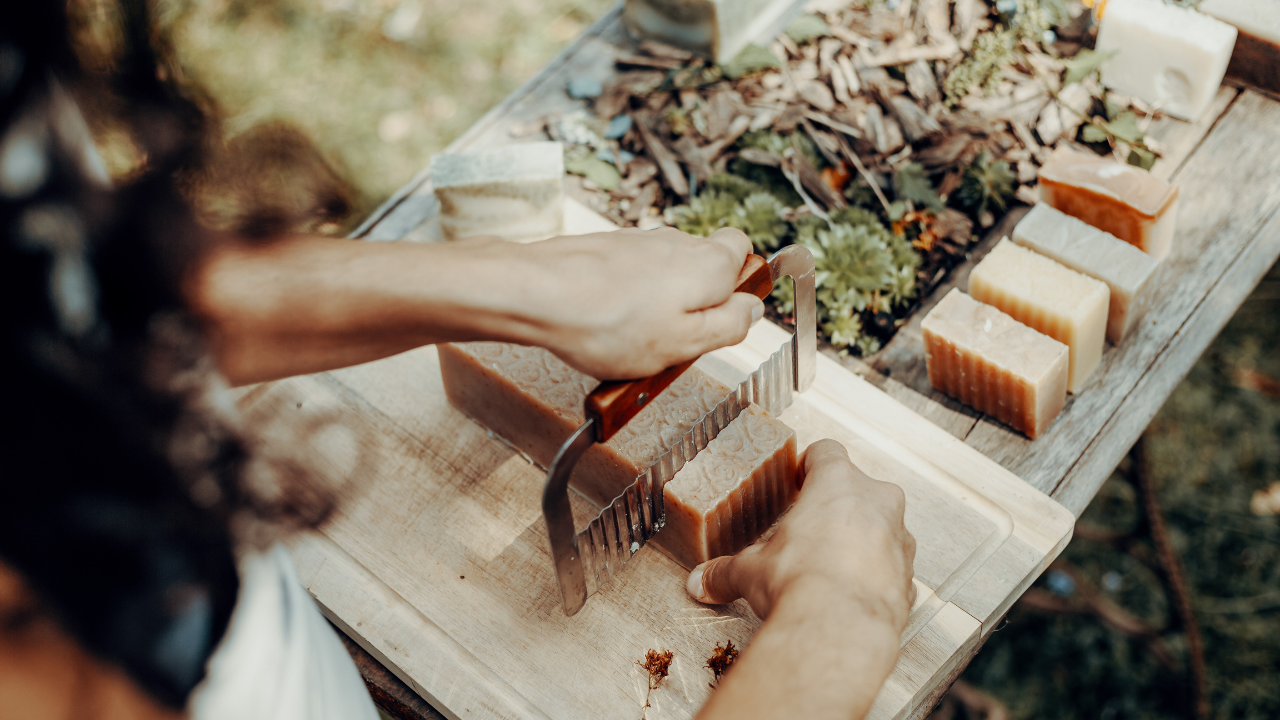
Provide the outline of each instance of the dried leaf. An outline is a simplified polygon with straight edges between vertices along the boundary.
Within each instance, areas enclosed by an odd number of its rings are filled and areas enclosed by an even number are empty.
[[[740,652],[738,648],[735,648],[730,639],[723,648],[718,642],[715,647],[712,655],[707,661],[705,667],[709,668],[713,672],[715,680],[719,681],[724,674],[734,663]],[[1280,498],[1280,491],[1276,494]]]

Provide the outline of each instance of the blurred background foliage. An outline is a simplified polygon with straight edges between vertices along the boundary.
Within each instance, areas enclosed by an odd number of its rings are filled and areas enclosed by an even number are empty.
[[[355,190],[346,226],[366,214],[424,167],[431,153],[437,152],[543,65],[613,5],[613,0],[234,0],[161,0],[162,19],[185,73],[219,103],[228,139],[267,121],[284,121],[306,133]]]
[[[309,137],[336,178],[323,181],[338,189],[331,233],[350,228],[424,166],[429,158],[537,70],[614,3],[606,0],[160,0],[163,23],[174,42],[183,71],[217,101],[229,147]],[[1145,435],[1148,476],[1168,525],[1168,540],[1185,565],[1185,586],[1202,638],[1209,717],[1256,719],[1280,716],[1280,471],[1280,270],[1274,268],[1164,406]],[[1196,717],[1188,702],[1194,681],[1186,629],[1148,524],[1133,458],[1122,463],[1085,513],[1069,548],[1010,614],[964,675],[965,684],[938,709],[937,718],[1144,719]],[[115,155],[109,126],[97,133],[109,163]],[[290,185],[288,172],[259,183]],[[324,175],[313,168],[300,177]]]

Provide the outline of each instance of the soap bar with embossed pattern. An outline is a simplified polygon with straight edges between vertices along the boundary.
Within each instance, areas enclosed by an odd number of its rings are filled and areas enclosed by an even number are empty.
[[[794,501],[798,494],[796,437],[789,427],[771,417],[756,405],[751,405],[664,486],[667,525],[652,541],[681,565],[691,568],[714,557],[735,554],[756,540]]]

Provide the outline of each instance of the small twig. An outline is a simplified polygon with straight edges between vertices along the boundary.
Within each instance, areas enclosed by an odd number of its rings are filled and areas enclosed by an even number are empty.
[[[861,175],[871,188],[887,214],[890,214],[890,205],[877,182],[846,140],[837,134],[837,140],[840,146],[842,153],[850,160]]]
[[[1201,720],[1208,718],[1210,709],[1206,692],[1206,673],[1203,643],[1191,604],[1181,562],[1169,540],[1165,521],[1152,486],[1144,436],[1139,438],[1130,452],[1132,459],[1131,470],[1143,503],[1152,536],[1175,601],[1187,638],[1192,679],[1190,708],[1192,717]]]

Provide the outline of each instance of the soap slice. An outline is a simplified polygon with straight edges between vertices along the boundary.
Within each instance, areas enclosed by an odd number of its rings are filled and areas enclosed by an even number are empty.
[[[753,542],[793,503],[799,492],[795,433],[785,424],[771,417],[757,405],[750,405],[664,486],[667,523],[652,541],[685,568],[690,568],[715,557],[734,554]]]
[[[1116,53],[1101,64],[1101,79],[1104,84],[1120,92],[1139,97],[1160,111],[1192,122],[1202,115],[1220,86],[1236,39],[1236,28],[1190,8],[1173,6],[1161,0],[1108,0],[1102,12],[1096,45],[1097,52]]]
[[[1033,439],[1043,433],[1064,406],[1067,388],[1069,350],[1064,344],[1030,328],[995,308],[978,302],[958,289],[952,289],[922,322],[928,374],[933,387],[956,399],[998,419]]]
[[[642,37],[652,38],[711,58],[718,64],[726,64],[750,43],[765,44],[783,30],[787,23],[805,4],[804,0],[625,0],[624,17],[632,32]]]
[[[532,458],[539,466],[548,467],[563,442],[584,422],[583,402],[598,381],[572,368],[545,349],[501,343],[485,342],[438,345],[444,390],[454,406]],[[607,505],[729,393],[730,389],[695,368],[688,370],[607,442],[592,446],[578,462],[571,482],[575,488],[598,506]]]
[[[1016,226],[1013,233],[1014,242],[1037,252],[1073,270],[1105,282],[1111,292],[1106,337],[1114,343],[1120,342],[1149,303],[1149,282],[1158,262],[1133,246],[1043,203],[1039,203]]]
[[[1237,27],[1238,34],[1229,64],[1226,70],[1226,75],[1258,87],[1275,92],[1280,92],[1280,0],[1204,0],[1199,5],[1199,11]]]
[[[1043,202],[1133,245],[1160,261],[1170,250],[1175,228],[1178,187],[1165,182],[1138,167],[1121,164],[1113,160],[1062,148],[1054,153],[1039,173],[1040,198]]]
[[[440,204],[440,227],[447,240],[484,235],[514,241],[545,238],[563,232],[563,146],[557,142],[530,142],[478,150],[438,154],[430,159],[430,172],[433,189]]]
[[[1068,391],[1078,393],[1101,359],[1109,308],[1109,289],[1105,283],[1072,270],[1048,258],[1015,244],[1005,238],[972,270],[969,280],[969,293],[973,299],[993,306],[1020,322],[1069,346]]]

